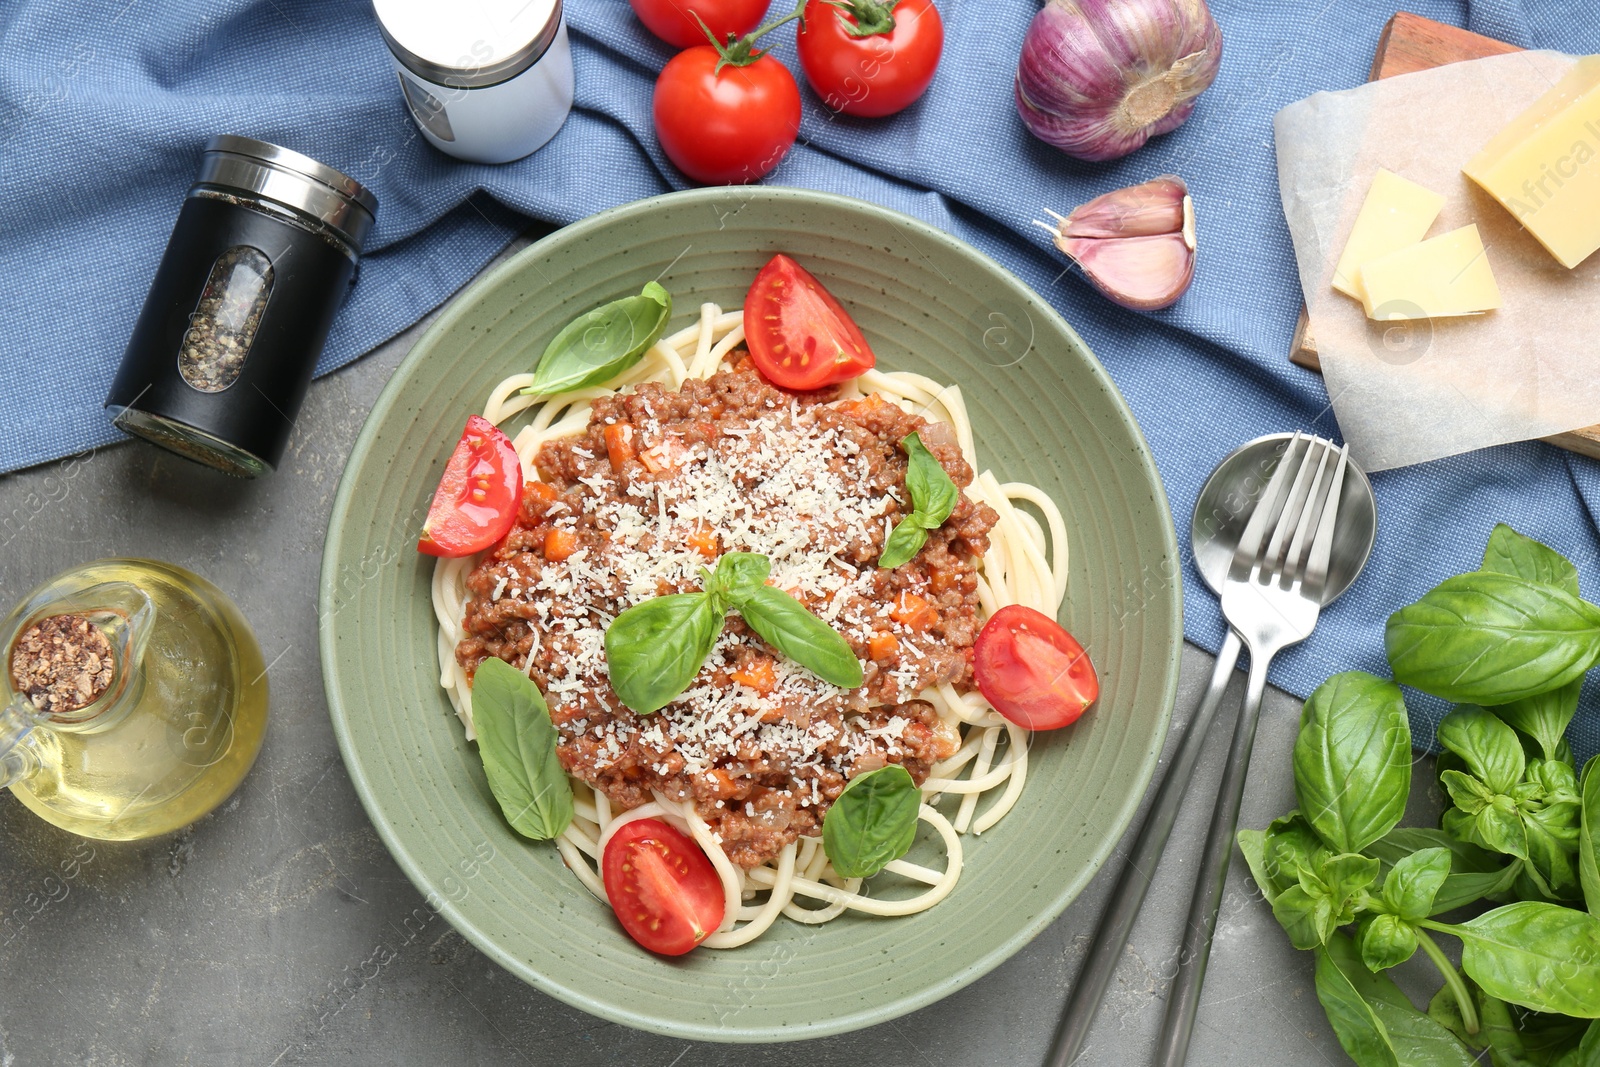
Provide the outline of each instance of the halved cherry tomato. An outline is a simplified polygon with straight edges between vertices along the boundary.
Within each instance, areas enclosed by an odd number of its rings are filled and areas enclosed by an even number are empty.
[[[1075,638],[1054,620],[1032,608],[1012,604],[999,610],[985,623],[975,643],[974,673],[980,692],[1003,717],[1030,730],[1056,729],[1076,721],[1098,696],[1098,681],[1091,661]]]
[[[601,867],[606,894],[624,930],[647,950],[665,955],[680,955],[690,951],[721,925],[725,914],[725,899],[721,881],[707,856],[693,841],[662,820],[647,817],[626,824],[614,833],[604,850]]]
[[[650,31],[665,42],[680,49],[708,43],[705,29],[701,29],[701,20],[719,43],[726,41],[730,35],[741,36],[756,28],[769,6],[769,0],[692,0],[686,3],[675,0],[628,0],[634,12]]]
[[[757,369],[774,385],[798,391],[811,391],[854,378],[875,365],[875,358],[861,331],[840,303],[806,270],[789,257],[781,253],[773,257],[758,274],[747,295],[743,315],[747,346]]]
[[[436,490],[418,547],[419,552],[439,557],[463,557],[487,548],[506,535],[518,514],[524,489],[521,463],[510,440],[488,420],[476,415],[470,417]]]

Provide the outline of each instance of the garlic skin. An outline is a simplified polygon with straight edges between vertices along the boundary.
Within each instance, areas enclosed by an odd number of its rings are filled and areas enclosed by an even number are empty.
[[[1034,135],[1076,158],[1092,162],[1119,158],[1141,147],[1150,136],[1173,131],[1191,115],[1197,97],[1213,82],[1221,63],[1222,36],[1204,0],[1050,0],[1031,22],[1024,40],[1015,83],[1015,99],[1022,121]]]
[[[1056,223],[1036,223],[1052,233],[1056,247],[1072,259],[1101,293],[1121,306],[1136,310],[1155,310],[1175,304],[1192,282],[1196,257],[1195,219],[1192,200],[1181,177],[1163,176],[1141,184],[1107,193],[1077,208],[1066,217],[1047,211]]]

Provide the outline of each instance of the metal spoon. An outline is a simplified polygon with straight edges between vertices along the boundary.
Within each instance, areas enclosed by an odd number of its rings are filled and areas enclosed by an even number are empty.
[[[1058,1027],[1045,1067],[1067,1067],[1077,1060],[1134,925],[1241,649],[1240,639],[1230,628],[1219,651],[1213,676],[1160,786],[1105,911]],[[1196,566],[1207,586],[1219,595],[1254,507],[1293,435],[1284,432],[1254,439],[1224,458],[1200,490],[1191,522],[1191,544]],[[1376,536],[1376,503],[1366,475],[1352,464],[1343,484],[1323,606],[1332,602],[1350,585],[1366,563]]]

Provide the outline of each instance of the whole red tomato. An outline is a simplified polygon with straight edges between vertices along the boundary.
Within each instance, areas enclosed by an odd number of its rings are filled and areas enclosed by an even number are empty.
[[[806,0],[803,29],[797,34],[798,57],[808,81],[830,109],[860,116],[877,117],[899,112],[921,96],[933,79],[943,45],[942,20],[930,0],[849,0],[840,6],[825,0]]]
[[[801,98],[793,77],[779,61],[765,54],[744,66],[728,63],[718,72],[719,52],[709,44],[683,50],[666,64],[655,85],[652,114],[658,138],[667,157],[690,178],[702,184],[734,184],[755,181],[776,166],[795,141],[801,118]]]
[[[743,36],[759,24],[768,7],[768,0],[629,0],[634,12],[651,32],[667,43],[681,49],[707,43],[706,33],[696,19],[697,14],[719,43],[725,43],[729,36]]]

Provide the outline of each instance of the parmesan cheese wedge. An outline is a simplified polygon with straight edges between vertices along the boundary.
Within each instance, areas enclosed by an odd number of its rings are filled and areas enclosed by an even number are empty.
[[[1580,59],[1571,72],[1501,131],[1466,166],[1462,172],[1496,198],[1565,268],[1574,268],[1600,247],[1600,55]]]
[[[1469,225],[1362,264],[1359,271],[1366,317],[1376,320],[1434,318],[1478,314],[1501,307],[1501,298],[1476,226]]]
[[[1385,169],[1378,169],[1334,272],[1332,288],[1358,300],[1363,300],[1359,271],[1363,264],[1420,242],[1441,211],[1446,198]]]

